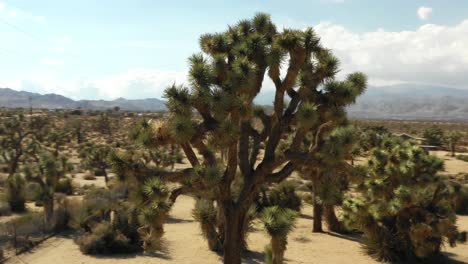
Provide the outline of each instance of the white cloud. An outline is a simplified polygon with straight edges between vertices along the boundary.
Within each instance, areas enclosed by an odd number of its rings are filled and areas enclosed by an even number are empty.
[[[358,33],[353,32],[343,26],[330,23],[321,23],[314,28],[322,38],[324,46],[332,49],[334,53],[341,61],[343,71],[341,75],[354,71],[364,71],[373,81],[378,80],[382,82],[413,82],[439,84],[468,88],[468,80],[465,76],[468,71],[468,19],[453,27],[430,24],[424,25],[413,31],[400,31],[392,32],[381,29],[372,32]]]
[[[41,60],[41,63],[45,65],[54,66],[59,66],[64,64],[65,63],[61,60],[52,58],[45,58]]]
[[[71,38],[67,36],[59,36],[61,37],[56,37],[53,41],[60,44],[67,44],[71,43]]]
[[[422,20],[427,20],[430,16],[431,15],[433,10],[429,7],[428,7],[423,6],[419,7],[417,11],[418,17]]]
[[[161,98],[166,87],[174,83],[181,84],[187,84],[185,72],[170,71],[166,71],[155,69],[133,69],[125,72],[93,79],[83,77],[72,80],[63,80],[54,70],[44,70],[30,74],[21,80],[0,80],[0,87],[7,87],[18,90],[24,90],[42,93],[54,93],[59,94],[76,99],[104,99],[109,100],[123,97],[132,99],[141,98]]]
[[[118,74],[109,76],[93,81],[92,85],[97,88],[98,93],[100,98],[110,98],[125,97],[130,98],[153,97],[161,97],[165,88],[175,82],[181,84],[186,82],[186,73],[173,71],[165,71],[150,69],[133,69],[122,74]]]
[[[24,10],[19,9],[6,4],[4,2],[0,2],[0,13],[5,16],[6,16],[11,20],[22,20],[33,21],[37,23],[42,23],[46,20],[46,16],[36,15],[32,14]]]

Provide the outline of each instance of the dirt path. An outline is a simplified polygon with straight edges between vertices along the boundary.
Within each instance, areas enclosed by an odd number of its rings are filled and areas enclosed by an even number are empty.
[[[198,224],[192,218],[190,213],[194,203],[192,198],[185,196],[181,196],[173,209],[170,220],[166,227],[166,236],[168,247],[168,253],[159,257],[138,255],[124,256],[98,257],[86,256],[81,253],[71,237],[55,237],[48,240],[32,251],[11,259],[7,264],[49,264],[53,263],[74,264],[142,264],[171,263],[220,263],[220,257],[207,249],[206,243],[201,236]],[[296,228],[290,236],[286,258],[287,263],[312,263],[317,264],[340,263],[376,263],[373,259],[363,254],[358,243],[351,238],[344,238],[327,234],[311,234],[312,220],[311,213],[313,208],[306,206],[303,210],[303,214],[297,223]],[[248,238],[249,246],[252,251],[244,261],[246,263],[263,263],[263,250],[269,239],[265,234],[260,225],[256,224],[256,229]],[[447,249],[451,257],[463,262],[468,262],[468,245],[465,244],[453,249]],[[461,229],[468,230],[468,217],[461,217],[459,224]]]

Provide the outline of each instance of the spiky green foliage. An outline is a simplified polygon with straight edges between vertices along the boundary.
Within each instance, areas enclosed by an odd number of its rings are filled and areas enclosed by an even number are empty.
[[[218,211],[213,202],[209,200],[205,199],[197,199],[195,207],[192,211],[192,215],[196,221],[200,222],[200,227],[204,237],[208,241],[208,245],[211,251],[218,251],[222,248],[222,243],[218,229]]]
[[[293,210],[285,208],[281,208],[277,206],[268,207],[263,210],[261,214],[261,219],[267,232],[271,238],[270,245],[271,253],[271,257],[268,250],[266,253],[266,259],[267,263],[270,259],[272,264],[283,264],[284,255],[287,245],[287,236],[292,229],[294,228],[294,224],[297,217],[297,212]]]
[[[337,217],[334,210],[334,206],[340,206],[343,200],[343,194],[348,189],[350,180],[355,173],[356,168],[349,165],[347,160],[352,156],[352,152],[357,144],[357,136],[356,129],[352,126],[342,126],[331,131],[322,145],[321,149],[316,155],[316,163],[304,165],[301,169],[301,177],[309,181],[307,185],[314,195],[312,201],[314,208],[314,213],[313,232],[322,232],[322,215],[325,214],[325,219],[328,224],[330,231],[342,233],[345,229]]]
[[[104,176],[106,184],[109,180],[107,170],[110,166],[109,156],[112,150],[112,148],[106,145],[94,145],[90,147],[84,148],[80,151],[80,157],[82,157],[81,161],[84,168],[94,171],[96,176]]]
[[[451,157],[455,157],[456,147],[463,136],[463,134],[457,131],[453,131],[455,132],[451,132],[445,137],[445,141],[451,153]]]
[[[26,118],[21,115],[8,118],[3,118],[0,124],[0,162],[8,164],[8,178],[18,172],[19,164],[23,159],[28,158],[37,154],[40,147],[39,142],[48,132],[48,119],[38,117]]]
[[[435,125],[428,128],[424,131],[423,136],[425,139],[427,144],[435,146],[441,146],[444,142],[444,131],[439,127]]]
[[[260,212],[265,208],[275,206],[282,208],[289,209],[299,212],[301,209],[302,203],[302,199],[296,191],[298,184],[292,181],[285,181],[268,190],[264,189],[260,194],[256,202],[256,209]]]
[[[451,246],[455,246],[457,240],[463,237],[463,233],[458,232],[456,225],[456,216],[452,206],[453,192],[449,185],[435,174],[443,168],[443,161],[427,154],[420,148],[410,142],[387,138],[382,142],[381,146],[372,150],[368,165],[368,174],[358,188],[359,195],[345,202],[345,219],[348,225],[364,232],[365,239],[364,246],[369,254],[380,260],[391,261],[406,261],[415,258],[427,258],[439,253],[444,241],[448,241]]]
[[[173,205],[177,197],[185,191],[185,187],[173,188],[169,188],[163,179],[164,173],[161,169],[160,164],[155,165],[152,159],[146,159],[147,155],[146,151],[139,151],[135,152],[112,152],[109,158],[110,163],[114,171],[120,179],[125,182],[129,189],[130,195],[130,201],[135,209],[135,213],[137,216],[140,227],[138,231],[143,244],[143,249],[149,252],[163,249],[163,244],[164,224]],[[136,133],[134,136],[140,138]]]
[[[37,200],[43,203],[44,207],[44,214],[46,223],[50,226],[52,223],[54,211],[54,193],[59,180],[71,169],[65,157],[57,157],[51,153],[45,153],[40,154],[38,164],[31,165],[24,168],[24,174],[27,181],[34,182],[39,185],[39,192],[36,197]]]
[[[25,210],[25,181],[21,175],[15,174],[7,179],[6,184],[6,200],[9,204],[12,211],[15,212],[21,212]]]
[[[278,30],[267,14],[260,13],[248,20],[240,21],[223,32],[201,35],[199,43],[203,53],[193,55],[189,60],[189,75],[190,87],[175,85],[166,88],[165,96],[170,114],[167,121],[154,128],[153,138],[148,141],[160,145],[179,144],[190,164],[190,168],[160,174],[163,178],[181,183],[205,198],[215,200],[224,222],[224,263],[240,263],[240,255],[249,211],[262,186],[280,182],[305,163],[314,163],[320,158],[316,155],[329,139],[327,137],[332,130],[347,124],[345,107],[353,103],[358,95],[362,94],[366,87],[366,76],[361,73],[349,74],[344,81],[334,78],[339,69],[339,61],[329,50],[323,47],[313,29],[298,30],[290,29]],[[269,78],[275,86],[273,113],[268,113],[252,103],[262,89],[265,78]],[[280,145],[286,146],[281,154],[277,151]],[[259,150],[262,146],[266,147],[263,153]],[[282,144],[289,137],[290,143]],[[222,152],[220,159],[216,151]],[[308,136],[314,140],[305,140]]]

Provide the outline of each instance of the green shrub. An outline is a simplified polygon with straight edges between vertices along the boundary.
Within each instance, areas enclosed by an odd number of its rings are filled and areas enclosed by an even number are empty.
[[[26,207],[25,206],[25,180],[19,175],[14,175],[7,180],[6,193],[6,200],[9,204],[12,211],[15,212],[20,212],[25,211]]]
[[[419,147],[409,142],[388,139],[383,142],[381,146],[372,150],[368,163],[366,176],[356,189],[358,192],[345,201],[343,205],[344,213],[343,217],[348,226],[360,230],[364,233],[364,247],[370,255],[381,261],[401,262],[423,260],[439,254],[445,242],[454,247],[457,242],[466,240],[466,233],[457,231],[455,209],[453,205],[455,193],[451,184],[441,178],[437,174],[443,167],[443,161],[427,154]]]
[[[257,200],[257,211],[262,211],[265,207],[277,206],[281,208],[285,208],[290,209],[296,211],[300,211],[302,204],[302,200],[300,196],[295,192],[298,187],[298,183],[291,181],[285,181],[271,189],[265,191],[260,194]]]
[[[99,223],[94,226],[91,232],[86,233],[77,239],[76,241],[83,253],[92,255],[105,254],[117,254],[137,252],[142,250],[141,243],[139,240],[136,229],[128,224],[128,221],[120,221],[123,219],[119,219],[113,226],[110,222],[104,221]]]
[[[457,154],[456,159],[461,160],[467,162],[468,162],[468,155],[458,155]]]
[[[34,182],[27,182],[25,186],[25,197],[26,201],[33,201],[35,202],[38,198],[39,194],[40,196],[41,189],[39,184]]]
[[[11,214],[11,209],[9,204],[5,202],[0,202],[0,216],[7,216]]]
[[[56,192],[65,194],[69,195],[73,194],[73,191],[72,180],[68,178],[63,178],[58,181],[58,182],[55,189]]]

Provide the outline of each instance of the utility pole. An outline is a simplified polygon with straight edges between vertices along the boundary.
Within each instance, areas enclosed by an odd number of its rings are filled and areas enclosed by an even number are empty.
[[[32,117],[33,112],[32,103],[32,98],[30,95],[28,98],[29,106],[30,114]]]

